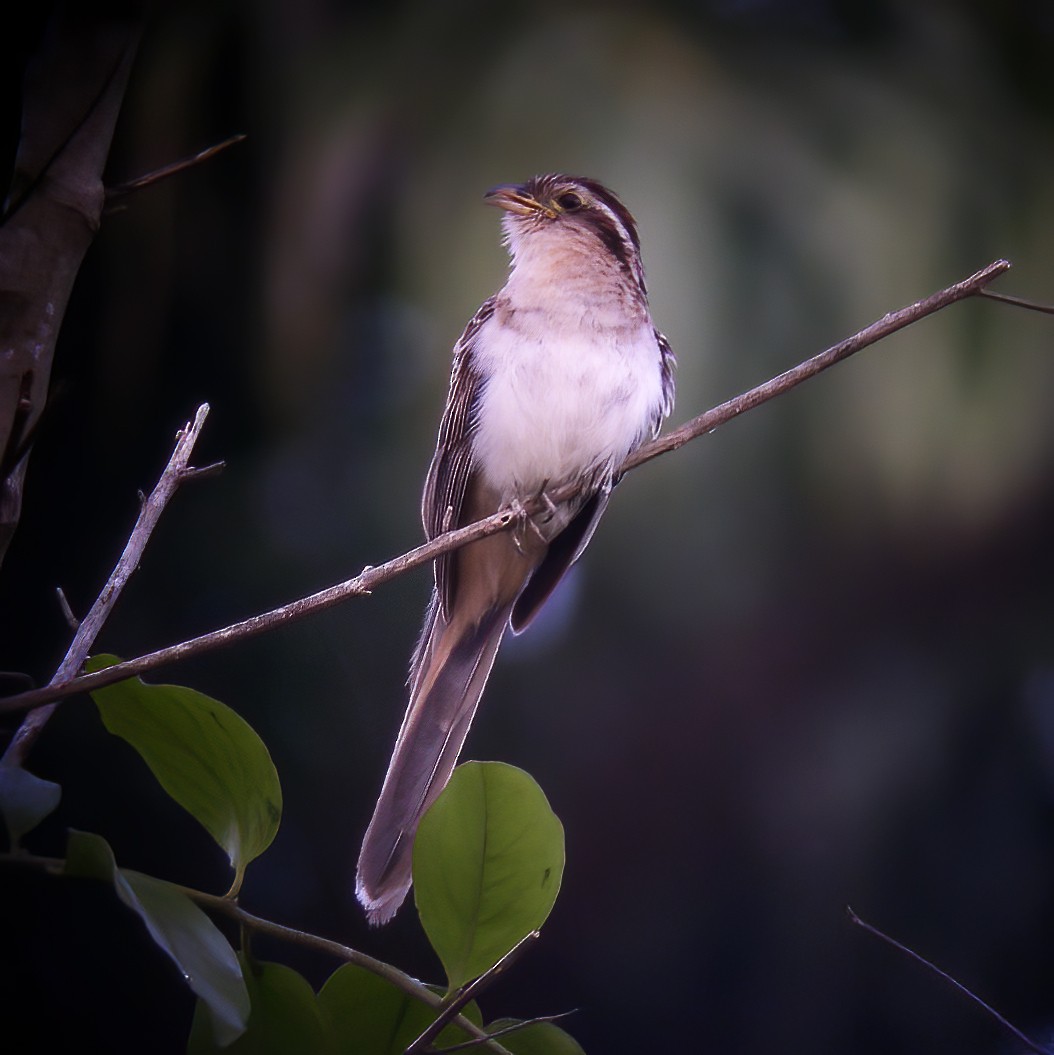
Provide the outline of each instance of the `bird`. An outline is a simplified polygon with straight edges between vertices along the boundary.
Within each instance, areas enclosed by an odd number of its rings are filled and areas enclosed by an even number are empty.
[[[412,882],[412,848],[418,822],[451,777],[506,630],[522,633],[590,541],[627,456],[654,437],[673,406],[675,358],[668,341],[652,322],[636,222],[617,196],[595,179],[551,173],[489,189],[483,199],[502,210],[503,242],[510,254],[509,272],[504,286],[481,305],[454,346],[449,390],[423,492],[422,519],[428,539],[509,508],[519,512],[515,529],[486,537],[439,557],[434,564],[434,588],[410,667],[408,705],[358,860],[355,891],[371,925],[388,923],[406,897]],[[524,507],[538,499],[542,510],[527,518]]]

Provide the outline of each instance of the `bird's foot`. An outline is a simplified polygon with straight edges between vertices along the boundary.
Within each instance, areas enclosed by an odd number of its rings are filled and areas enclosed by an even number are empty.
[[[547,480],[536,496],[544,505],[544,516],[541,516],[540,522],[547,525],[556,515],[558,511],[557,507],[550,497],[545,489],[548,482]]]
[[[540,514],[530,515],[522,502],[514,497],[508,506],[518,521],[512,531],[512,541],[518,552],[523,556],[527,555],[525,550],[526,534],[529,529],[540,542],[547,545],[549,540],[543,532],[535,518],[539,517],[542,524],[548,523],[556,513],[557,508],[542,490],[536,497],[542,500],[546,508]]]

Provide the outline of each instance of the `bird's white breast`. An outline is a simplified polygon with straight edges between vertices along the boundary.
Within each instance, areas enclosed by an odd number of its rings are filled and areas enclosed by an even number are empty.
[[[475,461],[488,483],[508,498],[524,498],[597,469],[615,469],[631,451],[651,435],[660,416],[663,399],[660,357],[653,328],[646,314],[628,317],[613,304],[610,319],[594,304],[582,313],[575,309],[558,318],[546,307],[519,307],[502,303],[482,332],[473,353],[485,382],[476,408],[473,442]]]

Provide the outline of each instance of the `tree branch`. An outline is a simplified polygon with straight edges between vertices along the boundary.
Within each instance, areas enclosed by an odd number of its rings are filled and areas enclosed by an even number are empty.
[[[521,514],[505,509],[479,522],[446,533],[382,565],[364,569],[359,575],[309,596],[226,627],[89,674],[75,677],[0,700],[0,714],[21,711],[85,691],[90,691],[185,658],[216,649],[337,604],[350,597],[368,595],[379,585],[470,542],[510,529]],[[845,340],[773,378],[709,410],[639,449],[625,461],[620,471],[624,473],[712,431],[744,413],[780,395],[866,347],[961,300],[977,295],[1012,266],[1005,260],[997,260],[970,277],[884,317]],[[570,484],[549,492],[550,501],[562,501],[575,493],[577,486]],[[545,504],[538,498],[524,505],[523,514],[540,512]]]
[[[479,522],[447,533],[377,567],[369,566],[355,577],[280,607],[197,637],[97,671],[0,700],[0,714],[24,710],[81,692],[94,690],[179,660],[214,650],[232,642],[253,636],[314,612],[322,611],[354,596],[368,596],[375,587],[462,545],[508,529],[516,522],[517,514],[510,510],[503,510]]]
[[[435,1011],[442,1011],[445,1005],[444,997],[423,983],[389,964],[336,941],[270,921],[246,911],[233,899],[173,883],[169,883],[187,897],[204,908],[228,917],[247,929],[357,965],[381,977],[412,998],[420,1001]],[[39,870],[61,877],[65,870],[65,859],[46,857],[22,852],[17,854],[0,854],[0,864]],[[481,1027],[459,1014],[452,1022],[477,1040],[484,1050],[500,1055],[511,1054]]]
[[[137,568],[147,543],[167,504],[183,480],[198,473],[188,463],[209,411],[208,403],[198,407],[193,423],[189,421],[178,434],[171,457],[152,493],[142,504],[136,523],[126,545],[109,578],[89,612],[77,627],[73,640],[50,684],[67,684],[83,666],[96,639],[128,581]],[[58,702],[50,702],[31,711],[26,717],[5,750],[0,764],[19,766],[23,764],[30,749],[54,711]]]
[[[336,957],[364,968],[381,977],[411,997],[426,1004],[435,1011],[443,1012],[445,999],[427,986],[391,965],[338,942],[276,923],[254,915],[241,908],[235,901],[193,889],[180,887],[186,895],[203,906],[226,915],[253,931]],[[498,1055],[511,1055],[508,1051],[481,1028],[462,1015],[458,1014],[452,1018],[453,1023],[476,1039],[483,1050],[490,1051]]]

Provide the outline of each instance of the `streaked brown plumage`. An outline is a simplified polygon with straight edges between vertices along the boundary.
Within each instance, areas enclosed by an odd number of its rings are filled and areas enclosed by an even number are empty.
[[[455,346],[451,384],[421,505],[428,538],[570,482],[582,484],[580,492],[518,530],[482,539],[436,561],[436,586],[411,668],[409,702],[385,781],[360,853],[356,889],[372,923],[385,923],[399,907],[411,883],[411,847],[420,817],[447,782],[462,747],[506,628],[524,629],[587,544],[606,505],[623,459],[656,433],[673,400],[673,357],[667,342],[651,323],[635,222],[615,196],[594,180],[547,174],[518,187],[497,187],[486,199],[504,209],[505,239],[512,256],[511,272],[503,289],[480,308]]]

